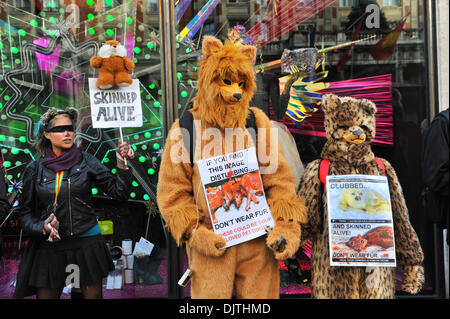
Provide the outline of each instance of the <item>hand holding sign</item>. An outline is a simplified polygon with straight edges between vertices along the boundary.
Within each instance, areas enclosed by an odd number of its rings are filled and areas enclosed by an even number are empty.
[[[222,255],[225,251],[224,249],[220,249],[225,247],[226,243],[225,239],[221,236],[217,234],[213,231],[208,229],[203,225],[200,225],[193,233],[189,241],[189,245],[204,255],[217,257]]]
[[[59,226],[59,222],[54,214],[52,213],[44,222],[43,230],[44,234],[49,234],[49,236],[48,241],[52,242],[57,241],[61,239],[58,232]]]
[[[134,157],[134,152],[132,148],[125,142],[123,142],[119,147],[116,152],[117,164],[118,167],[122,169],[127,169],[126,159],[133,159]]]

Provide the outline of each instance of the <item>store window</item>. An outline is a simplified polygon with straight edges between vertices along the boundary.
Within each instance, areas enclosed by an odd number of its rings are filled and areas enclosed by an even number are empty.
[[[378,1],[379,13],[377,26],[366,24],[366,6],[373,2],[344,0],[330,2],[322,1],[250,1],[241,5],[239,12],[235,10],[233,1],[227,0],[220,3],[209,17],[220,27],[215,29],[215,36],[223,40],[228,38],[230,31],[237,26],[243,26],[258,48],[256,64],[268,63],[280,59],[284,49],[294,50],[308,47],[323,48],[338,46],[356,39],[362,40],[350,49],[345,46],[325,54],[325,64],[316,70],[329,72],[323,80],[331,86],[321,93],[332,92],[342,96],[366,97],[375,101],[379,109],[378,137],[371,145],[376,156],[385,158],[393,165],[403,189],[411,223],[419,237],[425,256],[426,283],[421,294],[433,294],[437,288],[433,267],[436,254],[433,242],[434,231],[432,223],[427,219],[421,202],[422,182],[420,174],[423,130],[428,120],[430,108],[427,101],[428,84],[424,75],[427,69],[427,47],[423,1]],[[258,87],[254,100],[255,105],[264,110],[271,119],[286,125],[294,137],[304,166],[319,157],[325,141],[323,127],[323,116],[320,111],[307,111],[307,117],[294,119],[280,109],[280,78],[287,74],[275,67],[257,75]],[[280,263],[281,293],[290,296],[309,296],[311,279],[310,264],[311,242],[303,246],[293,258]],[[398,32],[398,40],[394,41],[391,48],[377,50],[382,44],[376,45],[386,36],[392,38]],[[205,30],[198,29],[191,39],[198,46]],[[195,64],[194,57],[186,66],[178,65],[180,71]],[[202,7],[205,1],[197,4],[196,10],[188,17],[193,17]],[[188,109],[188,100],[181,100],[181,110]],[[181,32],[184,26],[178,26],[177,32]],[[348,59],[344,58],[346,52],[350,54]],[[399,290],[397,295],[406,295]],[[358,83],[367,83],[360,87]],[[332,89],[338,86],[343,89]],[[248,13],[242,17],[248,8]]]
[[[148,8],[149,12],[154,12],[154,13],[158,12],[158,1],[156,0],[148,0]]]
[[[75,143],[79,149],[96,157],[107,169],[112,176],[117,176],[116,151],[122,138],[133,148],[136,158],[128,161],[132,174],[128,201],[120,201],[106,194],[100,186],[94,183],[89,189],[92,195],[92,206],[116,267],[103,282],[103,297],[107,299],[116,298],[167,298],[167,235],[156,206],[156,189],[159,163],[164,142],[164,133],[162,127],[162,101],[159,28],[159,20],[147,12],[147,1],[74,1],[50,0],[41,2],[43,6],[32,12],[28,1],[0,1],[0,145],[2,162],[5,168],[10,195],[19,182],[26,165],[41,156],[33,146],[41,115],[51,108],[64,109],[74,107],[80,112]],[[98,78],[99,70],[90,66],[91,57],[98,56],[100,47],[109,40],[116,40],[123,45],[127,58],[135,63],[132,78],[137,82],[137,93],[140,97],[142,112],[142,125],[138,127],[124,127],[94,128],[91,116],[89,78]],[[16,212],[12,212],[2,227],[1,254],[5,262],[0,273],[1,281],[0,298],[12,298],[17,272],[25,248],[30,242],[30,236],[22,231]],[[141,240],[150,242],[141,257],[133,258],[133,253]],[[64,290],[60,298],[74,298],[81,294],[76,288]],[[15,205],[20,205],[20,195]],[[56,10],[58,17],[52,13]]]
[[[207,24],[204,25],[204,29],[203,31],[205,35],[214,35],[215,33],[215,25],[211,23]]]
[[[128,202],[118,201],[108,197],[96,184],[91,187],[96,217],[113,229],[103,237],[115,254],[132,255],[128,249],[136,247],[142,238],[150,242],[152,249],[142,259],[127,257],[116,260],[117,270],[123,275],[123,281],[117,280],[117,289],[106,280],[103,284],[103,298],[171,298],[175,296],[168,287],[173,287],[189,264],[184,245],[175,252],[169,250],[173,240],[156,205],[156,192],[161,159],[165,144],[163,112],[163,87],[161,69],[161,36],[159,28],[159,0],[129,1],[105,0],[100,1],[80,0],[71,1],[43,0],[43,10],[30,7],[30,0],[0,1],[0,148],[9,188],[12,195],[27,164],[40,157],[33,144],[41,115],[50,108],[64,109],[69,106],[77,108],[80,114],[76,143],[80,149],[94,155],[113,175],[117,174],[115,151],[122,136],[134,150],[136,156],[129,164],[133,172]],[[343,96],[365,97],[374,101],[379,109],[378,135],[372,146],[375,155],[387,159],[396,171],[403,190],[411,222],[418,235],[425,254],[425,284],[421,295],[434,294],[440,277],[435,271],[436,259],[435,234],[433,226],[425,214],[421,198],[423,187],[421,169],[422,138],[430,118],[427,54],[426,21],[423,1],[379,0],[380,27],[366,24],[364,1],[345,0],[333,1],[282,1],[250,0],[194,1],[176,1],[176,88],[178,96],[178,116],[182,116],[190,107],[191,99],[196,95],[197,67],[201,52],[201,41],[204,35],[213,35],[222,40],[227,39],[232,31],[254,41],[258,49],[256,65],[276,64],[285,50],[334,48],[324,56],[316,72],[328,72],[321,81],[326,88],[314,93],[333,93]],[[127,57],[136,64],[131,78],[138,80],[143,122],[141,127],[125,127],[95,128],[92,124],[89,79],[98,77],[98,71],[90,66],[90,58],[97,54],[102,43],[114,39],[124,45]],[[258,86],[252,103],[263,110],[270,119],[286,126],[293,137],[304,166],[319,157],[324,143],[323,112],[317,103],[304,110],[304,117],[292,118],[280,105],[280,79],[287,74],[278,67],[266,67],[256,75]],[[11,213],[2,229],[2,250],[7,272],[0,272],[0,298],[11,298],[18,264],[30,238],[22,232],[16,213]],[[309,297],[311,292],[311,272],[310,255],[313,242],[306,242],[293,258],[279,262],[282,296]],[[68,28],[63,30],[52,11],[57,12],[68,22]],[[182,297],[190,297],[190,283],[184,288],[180,288]],[[376,45],[387,35],[390,40],[383,45]],[[353,46],[344,46],[354,39],[362,40]],[[181,268],[178,273],[169,272],[170,266]],[[70,298],[70,293],[64,293],[61,298]],[[16,205],[21,205],[18,195]]]
[[[30,1],[24,0],[13,0],[12,3],[16,8],[25,9],[30,9]]]
[[[105,10],[109,10],[113,8],[118,5],[119,5],[120,2],[116,0],[103,0],[104,2],[104,4]]]

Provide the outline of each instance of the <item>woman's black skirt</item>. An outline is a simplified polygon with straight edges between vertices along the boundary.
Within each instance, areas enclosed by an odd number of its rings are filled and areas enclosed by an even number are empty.
[[[97,283],[107,276],[107,274],[115,269],[110,253],[101,234],[95,236],[64,239],[60,241],[54,242],[41,241],[29,243],[30,247],[24,254],[21,263],[17,277],[17,285],[15,294],[15,298],[22,298],[28,295],[31,287],[31,294],[35,294],[36,288],[51,288],[60,289],[71,283],[73,287],[79,283],[80,287]],[[23,286],[28,288],[23,291]]]

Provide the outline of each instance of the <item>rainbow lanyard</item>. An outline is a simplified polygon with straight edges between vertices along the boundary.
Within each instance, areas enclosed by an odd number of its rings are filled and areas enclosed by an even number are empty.
[[[57,205],[57,200],[60,190],[63,178],[64,172],[62,171],[58,171],[56,174],[55,191],[55,197],[53,205],[55,208]]]

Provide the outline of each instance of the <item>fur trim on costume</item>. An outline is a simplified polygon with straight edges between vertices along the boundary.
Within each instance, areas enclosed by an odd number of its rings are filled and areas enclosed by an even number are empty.
[[[369,143],[375,136],[375,128],[376,130],[375,119],[376,107],[374,103],[366,99],[358,100],[351,97],[347,97],[341,98],[336,95],[331,94],[327,94],[322,97],[322,109],[325,115],[324,123],[327,136],[327,139],[338,140],[343,136],[346,131],[353,131],[359,129],[366,134],[365,142]],[[346,129],[342,127],[348,127]]]
[[[276,259],[280,260],[284,260],[291,257],[295,254],[298,249],[300,244],[301,230],[300,223],[293,221],[288,222],[279,220],[275,224],[274,228],[269,232],[266,241],[267,246],[273,250]]]
[[[215,257],[220,256],[226,251],[223,249],[219,249],[225,247],[226,243],[225,239],[221,236],[217,234],[212,230],[208,229],[203,225],[200,225],[193,233],[189,242],[189,246],[194,249],[195,249],[200,253],[206,256],[210,256]]]
[[[179,247],[185,239],[190,237],[192,231],[197,223],[197,220],[192,218],[194,214],[191,209],[181,208],[181,207],[172,213],[177,215],[171,218],[167,215],[166,222],[166,226],[173,236]]]
[[[304,204],[304,200],[301,198],[297,198],[288,200],[283,198],[277,199],[269,199],[268,203],[270,207],[273,218],[276,221],[280,220],[285,221],[294,221],[298,223],[305,224],[307,221],[307,213],[306,208]]]

